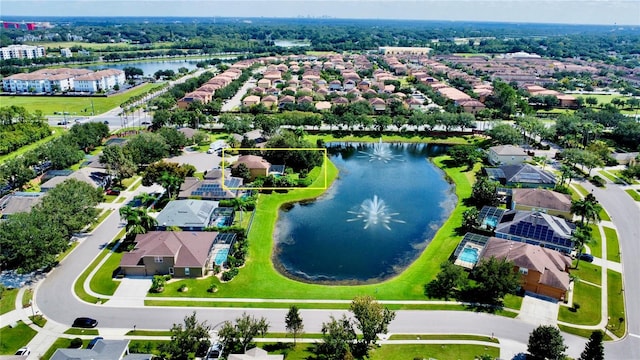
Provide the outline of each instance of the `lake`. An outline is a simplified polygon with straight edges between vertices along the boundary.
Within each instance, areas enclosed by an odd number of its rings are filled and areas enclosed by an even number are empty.
[[[281,209],[274,236],[275,248],[273,259],[275,267],[286,276],[303,281],[325,283],[372,283],[381,281],[401,272],[420,255],[455,206],[456,198],[451,185],[445,180],[443,172],[430,162],[427,158],[444,153],[446,146],[426,144],[371,144],[329,143],[330,160],[340,169],[339,177],[325,194],[314,201],[293,204]]]
[[[168,60],[160,61],[138,62],[122,62],[110,63],[102,65],[89,66],[83,67],[91,70],[110,69],[117,69],[121,70],[127,67],[134,67],[142,69],[144,76],[153,76],[154,73],[160,70],[172,70],[177,73],[179,68],[183,67],[188,69],[190,71],[196,69],[196,64],[204,59],[198,59],[182,60]]]

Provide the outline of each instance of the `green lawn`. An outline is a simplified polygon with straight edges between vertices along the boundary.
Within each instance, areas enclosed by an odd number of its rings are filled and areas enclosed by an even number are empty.
[[[76,242],[75,240],[65,251],[61,253],[56,256],[56,260],[58,263],[62,261],[67,255],[73,251],[78,244],[77,240]]]
[[[583,196],[585,196],[589,194],[589,191],[582,186],[582,185],[575,183],[573,183],[572,186]]]
[[[3,291],[0,301],[0,315],[11,311],[15,309],[15,304],[17,296],[19,289],[11,289]]]
[[[591,254],[596,257],[602,258],[602,241],[600,232],[598,226],[593,224],[590,224],[592,239],[590,243],[588,245],[591,250]]]
[[[447,174],[457,185],[458,206],[440,229],[430,244],[417,260],[398,276],[377,284],[351,286],[345,285],[336,285],[328,286],[298,282],[285,277],[275,270],[271,258],[273,247],[272,235],[274,230],[278,210],[282,204],[314,198],[322,194],[323,190],[297,189],[284,194],[276,193],[268,195],[261,194],[258,200],[259,206],[256,211],[254,222],[248,237],[250,245],[246,266],[241,269],[239,275],[230,282],[218,286],[219,291],[213,295],[205,291],[212,279],[178,281],[168,284],[164,293],[150,296],[217,297],[316,299],[351,299],[357,295],[369,294],[379,299],[400,299],[425,300],[423,286],[434,277],[439,270],[439,264],[448,258],[458,244],[460,237],[454,230],[461,223],[462,213],[467,207],[462,206],[462,199],[470,197],[473,172],[462,172],[464,168],[444,169]],[[338,176],[338,169],[328,161],[327,166],[328,179],[332,182]],[[192,290],[183,294],[176,291],[184,282]],[[441,164],[448,157],[444,156],[434,159],[437,164]],[[317,187],[319,182],[325,179],[319,178],[312,186]]]
[[[602,208],[599,213],[600,219],[603,221],[611,221],[611,219],[607,212]]]
[[[22,155],[28,151],[41,147],[43,144],[47,143],[57,137],[61,136],[65,131],[63,128],[55,127],[51,127],[52,135],[51,135],[33,143],[22,147],[8,154],[0,156],[0,165],[6,161],[14,158],[18,156]],[[3,102],[3,107],[5,106]]]
[[[31,288],[27,288],[24,293],[21,301],[24,308],[30,305],[30,301],[32,300],[33,296],[33,291]]]
[[[396,360],[419,359],[433,359],[444,360],[449,359],[453,360],[460,359],[475,359],[477,356],[487,354],[495,358],[499,357],[500,352],[498,347],[477,345],[449,344],[444,344],[440,345],[434,344],[422,344],[392,345],[388,344],[381,347],[370,352],[370,360]]]
[[[607,275],[608,299],[608,315],[610,319],[608,327],[616,336],[621,337],[625,334],[625,324],[620,322],[620,317],[625,321],[625,317],[624,298],[622,294],[623,290],[623,286],[622,277],[620,273],[608,269]]]
[[[600,171],[598,172],[601,176],[605,177],[611,181],[615,183],[620,180],[617,177],[611,174],[606,171]]]
[[[637,190],[633,189],[628,189],[624,191],[626,192],[636,201],[640,201],[640,194]]]
[[[488,342],[499,343],[499,340],[496,338],[492,338],[488,336],[475,335],[459,334],[395,334],[390,336],[388,340],[463,340],[484,341]]]
[[[69,348],[72,339],[66,338],[58,338],[45,353],[40,359],[43,360],[49,360],[56,350],[60,348]],[[83,340],[83,348],[86,348],[90,340],[86,339],[87,340]]]
[[[119,266],[123,253],[119,252],[111,253],[111,254],[107,260],[90,280],[90,286],[91,290],[99,294],[106,295],[113,295],[121,282],[118,281],[114,281],[112,276],[114,272]]]
[[[64,332],[64,334],[73,335],[86,335],[90,336],[99,335],[99,331],[96,329],[73,328],[70,328]]]
[[[99,215],[91,224],[88,229],[88,233],[92,231],[110,215],[114,210],[115,209],[107,209],[102,211]]]
[[[586,338],[589,338],[594,330],[576,328],[567,326],[560,324],[558,326],[561,331],[579,336]]]
[[[56,112],[68,112],[70,117],[85,116],[90,116],[92,109],[92,101],[96,116],[119,106],[125,101],[131,97],[144,93],[158,84],[146,83],[131,90],[124,93],[106,97],[94,97],[84,96],[71,99],[67,97],[45,96],[3,96],[2,99],[3,106],[20,106],[26,108],[29,113],[39,109],[45,115],[52,115]]]
[[[585,281],[599,285],[601,285],[602,281],[602,271],[601,267],[584,261],[580,261],[579,265],[579,269],[570,268],[571,275],[578,276],[579,279]],[[574,261],[574,267],[576,262]]]
[[[573,304],[579,303],[580,307],[576,312],[571,311],[567,306],[560,306],[559,315],[558,320],[569,323],[580,325],[595,325],[599,323],[601,318],[601,289],[598,287],[590,285],[580,281],[574,284]]]
[[[620,250],[618,238],[616,230],[612,228],[607,227],[603,227],[604,232],[607,240],[607,259],[616,262],[621,262],[620,255]]]
[[[94,267],[96,267],[108,252],[108,250],[103,250],[96,258],[85,270],[76,280],[74,284],[74,293],[82,300],[86,302],[92,303],[96,303],[103,300],[89,295],[84,289],[84,283],[90,273]]]
[[[22,322],[18,322],[16,327],[12,328],[7,326],[0,329],[0,355],[12,355],[20,348],[28,344],[33,337],[38,333]]]
[[[144,330],[132,330],[128,332],[125,334],[128,336],[171,336],[173,333],[170,331]]]

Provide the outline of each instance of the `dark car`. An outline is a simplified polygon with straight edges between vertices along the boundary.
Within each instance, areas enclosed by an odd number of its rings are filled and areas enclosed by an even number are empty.
[[[107,189],[105,192],[106,195],[120,195],[120,190],[111,189]]]
[[[106,120],[102,123],[108,125],[109,125],[109,121]]]
[[[86,328],[92,328],[96,327],[98,323],[97,320],[91,318],[85,317],[80,317],[75,319],[72,325],[72,327]]]
[[[584,261],[591,262],[595,259],[594,258],[593,255],[586,253],[582,253],[579,258]]]
[[[95,338],[91,340],[87,346],[87,349],[91,349],[95,346],[98,341],[103,339],[103,337],[95,337]]]

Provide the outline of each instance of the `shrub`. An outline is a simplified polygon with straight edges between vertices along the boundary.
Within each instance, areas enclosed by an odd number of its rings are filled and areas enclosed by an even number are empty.
[[[240,271],[236,268],[231,268],[231,269],[227,271],[222,274],[222,280],[224,281],[228,281],[232,280],[238,273]]]
[[[152,285],[149,291],[153,293],[160,293],[164,291],[164,287],[167,281],[165,276],[161,276],[155,275],[157,276],[154,276],[152,281]]]
[[[604,187],[606,183],[606,181],[599,176],[597,174],[590,179],[590,182],[598,187]]]
[[[185,292],[189,289],[188,288],[186,284],[182,284],[179,288],[178,291],[181,292]]]
[[[216,284],[213,283],[208,287],[207,291],[211,293],[214,293],[218,291],[218,288]]]
[[[83,346],[83,342],[82,339],[78,338],[73,338],[70,343],[69,348],[80,348]]]

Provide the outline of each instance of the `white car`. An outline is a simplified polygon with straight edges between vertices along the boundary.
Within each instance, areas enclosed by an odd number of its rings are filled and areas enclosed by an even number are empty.
[[[20,356],[22,356],[27,357],[31,352],[29,347],[25,347],[21,348],[17,351],[16,351],[15,355]]]

